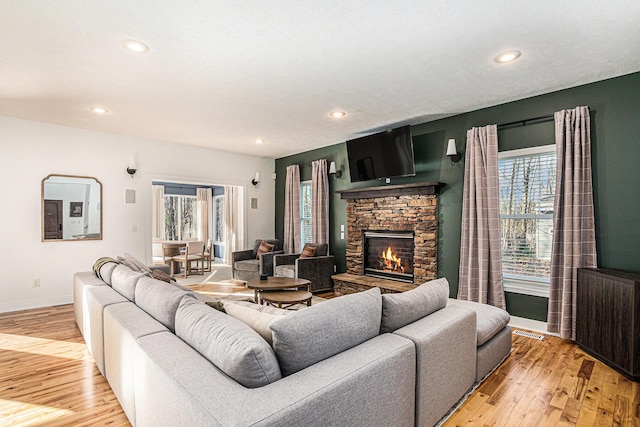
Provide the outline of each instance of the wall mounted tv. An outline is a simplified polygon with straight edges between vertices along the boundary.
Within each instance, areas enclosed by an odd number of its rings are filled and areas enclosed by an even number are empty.
[[[371,180],[415,175],[414,153],[410,127],[409,125],[351,140],[346,142],[351,182],[366,181]]]

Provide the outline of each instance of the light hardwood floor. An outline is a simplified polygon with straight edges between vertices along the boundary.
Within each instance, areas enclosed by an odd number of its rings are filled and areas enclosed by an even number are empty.
[[[587,355],[571,342],[548,336],[541,341],[513,334],[513,351],[509,357],[468,399],[445,424],[446,427],[459,426],[640,426],[640,384],[630,381],[610,368]],[[87,350],[81,335],[75,324],[72,305],[0,314],[0,426],[125,426],[129,424],[107,382],[101,375]]]

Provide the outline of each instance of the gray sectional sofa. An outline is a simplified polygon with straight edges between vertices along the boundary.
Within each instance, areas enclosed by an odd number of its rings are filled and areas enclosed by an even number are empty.
[[[449,287],[445,279],[429,282],[410,292],[384,295],[377,289],[337,298],[270,320],[272,345],[243,321],[214,309],[197,299],[197,295],[114,263],[107,263],[100,268],[98,278],[92,271],[74,274],[74,310],[77,323],[100,371],[108,381],[132,424],[138,426],[246,426],[251,425],[304,426],[429,426],[437,422],[477,381],[478,311],[463,305],[448,302]],[[508,326],[493,321],[496,337]]]

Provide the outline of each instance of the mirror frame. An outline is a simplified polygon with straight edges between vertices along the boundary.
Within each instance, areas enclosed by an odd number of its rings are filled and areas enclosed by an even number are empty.
[[[41,180],[41,242],[65,242],[78,241],[101,240],[103,239],[103,214],[102,205],[103,201],[102,188],[102,184],[96,177],[89,176],[65,175],[61,174],[50,174]],[[57,239],[45,239],[45,182],[53,177],[56,177],[78,179],[87,179],[95,181],[98,185],[99,191],[99,210],[100,218],[99,237],[64,239],[65,238]]]

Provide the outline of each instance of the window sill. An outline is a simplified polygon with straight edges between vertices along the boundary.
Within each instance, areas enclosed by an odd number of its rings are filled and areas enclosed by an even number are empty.
[[[540,297],[549,298],[549,283],[530,280],[525,280],[509,278],[503,278],[504,291],[514,293]]]

